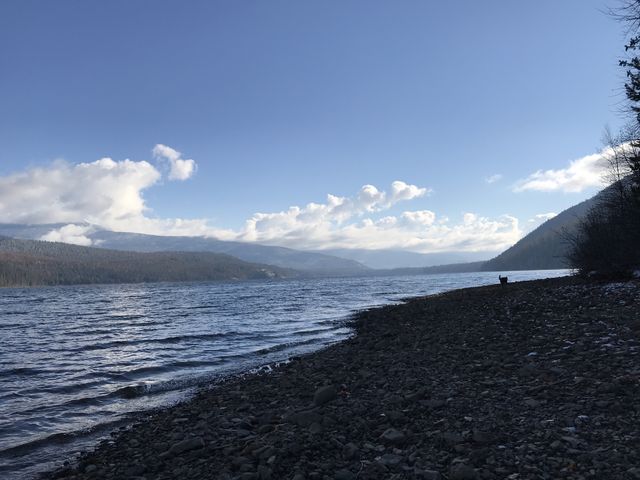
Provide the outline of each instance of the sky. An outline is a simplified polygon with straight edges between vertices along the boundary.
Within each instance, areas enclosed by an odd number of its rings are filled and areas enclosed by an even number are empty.
[[[92,244],[86,235],[93,227],[158,234],[199,235],[307,249],[346,248],[391,248],[422,252],[503,250],[554,214],[594,195],[601,186],[602,134],[607,125],[614,131],[625,123],[624,74],[616,64],[624,54],[625,28],[603,12],[618,0],[464,1],[341,1],[179,1],[113,0],[108,2],[8,0],[0,3],[0,223],[63,223],[69,226],[50,232],[45,239]]]

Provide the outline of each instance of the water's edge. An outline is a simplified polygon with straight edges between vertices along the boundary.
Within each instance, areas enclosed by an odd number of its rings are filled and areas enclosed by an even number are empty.
[[[456,289],[494,283],[493,276],[490,272],[477,278],[461,278],[464,276],[442,276],[418,279],[406,285],[395,276],[386,283],[377,282],[373,285],[365,279],[358,279],[359,285],[345,285],[351,292],[358,292],[346,300],[339,295],[345,288],[344,279],[334,279],[328,300],[330,304],[335,302],[342,315],[333,315],[330,321],[331,336],[318,338],[302,344],[287,342],[251,350],[249,359],[246,354],[234,355],[234,360],[225,368],[216,369],[199,377],[195,384],[179,386],[169,394],[153,391],[155,383],[143,383],[136,387],[127,386],[119,389],[118,396],[133,401],[138,398],[145,401],[134,402],[134,408],[116,412],[111,421],[98,423],[87,428],[55,433],[46,437],[25,443],[22,447],[11,447],[0,452],[0,472],[8,478],[25,478],[43,471],[50,471],[61,466],[63,461],[77,456],[79,452],[91,449],[100,441],[107,440],[120,430],[143,421],[151,415],[178,403],[188,401],[201,390],[213,388],[225,381],[254,373],[259,370],[268,371],[291,358],[309,354],[345,339],[353,334],[353,322],[359,311],[396,303],[402,303],[414,298]],[[513,277],[526,279],[543,278],[547,276],[559,276],[567,271],[548,271],[544,272],[514,272]],[[280,305],[270,305],[282,315],[284,306],[291,305],[291,284],[287,284]],[[312,295],[325,292],[315,284],[309,289],[309,284],[298,283],[297,288],[310,290]],[[320,330],[309,329],[308,320],[301,319],[305,323],[296,327],[317,335],[319,330],[324,336],[329,328]],[[185,286],[162,285],[161,290],[181,289]],[[305,316],[309,311],[298,311],[294,309],[291,313],[295,316]],[[29,453],[29,446],[40,454],[35,457]],[[161,402],[153,405],[153,399],[158,396],[163,397]],[[192,307],[196,309],[203,306],[196,301]],[[206,285],[216,290],[217,285]],[[315,321],[322,321],[316,314]],[[332,280],[323,279],[326,284]],[[335,304],[331,313],[335,314]]]

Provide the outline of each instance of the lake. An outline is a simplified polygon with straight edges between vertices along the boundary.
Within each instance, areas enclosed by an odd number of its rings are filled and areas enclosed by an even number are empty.
[[[168,405],[188,397],[199,387],[211,384],[222,377],[276,363],[345,339],[352,334],[347,321],[358,310],[398,302],[407,297],[431,294],[459,288],[498,283],[497,272],[456,274],[333,278],[222,283],[174,283],[73,286],[0,290],[0,477],[8,479],[33,477],[38,471],[54,468],[118,428],[128,425],[145,410]],[[504,272],[513,281],[554,277],[569,274],[567,270]]]

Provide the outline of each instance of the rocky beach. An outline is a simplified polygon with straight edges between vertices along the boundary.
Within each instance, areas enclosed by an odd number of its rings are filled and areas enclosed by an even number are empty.
[[[69,466],[43,476],[58,479],[240,479],[245,480],[464,479],[611,479],[640,478],[640,286],[639,282],[595,283],[569,277],[458,290],[434,296],[410,299],[406,303],[362,312],[353,319],[355,336],[316,353],[294,359],[268,373],[262,372],[231,379],[203,391],[190,400],[153,414],[131,427],[118,432],[78,459],[69,459]]]

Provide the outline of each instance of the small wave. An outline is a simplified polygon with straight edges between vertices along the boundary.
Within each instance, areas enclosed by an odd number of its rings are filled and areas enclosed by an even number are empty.
[[[19,367],[17,368],[12,368],[4,370],[0,370],[0,377],[17,376],[33,376],[48,372],[45,370],[36,368],[26,367]]]
[[[186,309],[193,310],[206,309],[210,308],[214,308],[218,306],[219,305],[211,304],[203,304],[201,305],[197,305],[185,307]]]
[[[116,340],[108,342],[86,345],[71,349],[62,348],[50,349],[50,351],[63,352],[80,352],[109,349],[117,347],[138,345],[143,344],[165,344],[178,343],[186,341],[202,341],[213,340],[228,337],[234,337],[257,338],[256,334],[231,331],[231,332],[208,334],[180,335],[176,336],[157,338],[153,338],[130,340]]]
[[[305,336],[314,335],[331,332],[342,328],[342,325],[333,325],[328,328],[320,328],[296,331],[291,334],[297,336]]]
[[[293,348],[299,346],[317,343],[319,343],[320,339],[313,338],[305,340],[296,342],[289,342],[276,345],[260,349],[253,352],[258,355],[264,355]]]
[[[130,385],[119,388],[107,395],[109,397],[117,397],[127,399],[133,399],[145,396],[154,395],[180,390],[184,390],[211,382],[211,378],[220,376],[220,373],[211,372],[207,375],[189,376],[181,378],[177,378],[169,381],[148,384]]]
[[[316,325],[338,325],[342,326],[348,322],[349,318],[339,317],[335,317],[337,318],[331,318],[315,322]]]
[[[23,324],[15,323],[8,323],[10,324],[5,323],[4,324],[0,324],[0,329],[5,329],[18,328],[23,327]]]
[[[60,386],[44,387],[37,388],[37,389],[22,391],[22,393],[38,393],[42,392],[47,393],[54,393],[66,395],[75,393],[93,387],[104,384],[103,382],[97,381],[93,381],[91,382],[77,383],[73,383]]]
[[[76,336],[89,336],[89,337],[97,335],[113,335],[114,332],[113,329],[107,329],[87,330],[84,326],[82,327],[67,329],[64,333],[65,335]]]
[[[118,426],[122,426],[128,423],[130,419],[124,418],[115,421],[100,423],[88,428],[76,431],[55,433],[44,437],[39,438],[1,450],[0,451],[0,458],[5,457],[12,457],[21,456],[29,453],[35,449],[41,447],[54,444],[62,444],[71,442],[80,436],[89,435],[101,431],[110,430],[115,430]]]
[[[120,315],[116,314],[112,314],[105,317],[105,320],[115,319],[116,320],[133,320],[142,318],[146,318],[145,317],[144,315],[134,314],[128,314],[130,315],[124,314]]]

